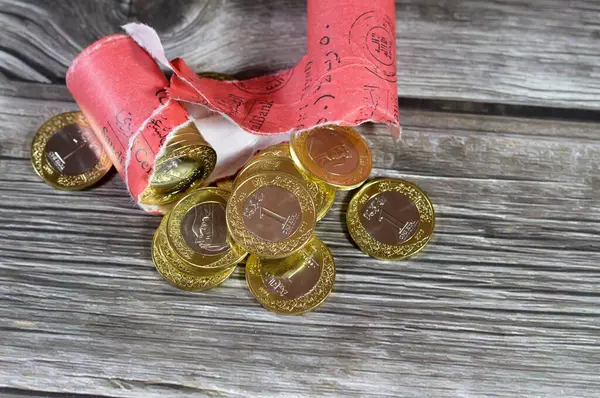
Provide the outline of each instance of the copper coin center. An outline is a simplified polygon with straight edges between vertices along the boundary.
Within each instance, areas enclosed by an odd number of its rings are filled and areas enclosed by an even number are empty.
[[[359,216],[362,224],[371,237],[380,242],[391,245],[397,245],[406,242],[418,231],[420,220],[419,212],[414,203],[406,196],[398,192],[392,191],[377,194],[368,200],[362,208]]]
[[[97,141],[93,131],[88,127],[76,124],[70,124],[60,129],[48,139],[45,149],[45,156],[50,165],[58,172],[64,175],[79,175],[90,171],[98,164],[102,151]]]
[[[334,130],[323,128],[317,128],[307,132],[306,143],[306,148],[309,156],[312,161],[327,172],[340,175],[351,174],[359,165],[359,156],[356,148],[348,138],[344,134]]]
[[[294,194],[283,188],[276,186],[264,186],[253,192],[245,201],[243,207],[243,220],[246,227],[251,233],[260,238],[272,242],[279,242],[291,236],[299,227],[301,223],[302,213],[301,207],[297,198]]]
[[[321,276],[323,259],[314,251],[304,251],[300,254],[295,254],[279,262],[273,262],[265,261],[261,268],[261,276],[264,284],[268,291],[284,299],[294,299],[302,297],[311,292],[318,282]]]
[[[181,230],[182,237],[188,246],[197,252],[204,255],[214,255],[224,253],[230,248],[227,239],[227,232],[225,208],[221,203],[215,202],[197,204],[189,210],[182,219]]]

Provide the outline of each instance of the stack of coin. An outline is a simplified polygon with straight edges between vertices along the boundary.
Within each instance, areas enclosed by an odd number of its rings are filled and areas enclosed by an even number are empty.
[[[226,204],[231,192],[222,189],[207,187],[198,189],[181,199],[163,219],[154,236],[152,248],[152,255],[155,266],[159,273],[169,282],[176,287],[185,290],[197,291],[204,290],[217,286],[227,279],[248,253],[228,238],[225,216]]]
[[[233,239],[251,254],[247,263],[246,276],[249,288],[259,302],[266,308],[279,313],[296,314],[313,309],[323,301],[331,291],[335,277],[335,265],[331,253],[324,243],[312,234],[316,222],[324,217],[333,204],[336,189],[348,190],[361,185],[369,177],[372,162],[370,150],[363,138],[352,128],[334,126],[317,128],[294,135],[289,143],[279,144],[260,152],[240,171],[233,183],[233,193],[227,207],[227,224]]]
[[[77,190],[84,189],[96,183],[109,171],[112,166],[110,159],[95,135],[89,123],[81,112],[67,112],[55,116],[42,125],[35,135],[31,147],[31,159],[35,171],[46,183],[58,189],[67,190]]]
[[[162,205],[173,202],[199,186],[207,179],[212,172],[216,163],[216,152],[204,139],[194,124],[189,124],[173,132],[166,143],[163,154],[156,159],[154,167],[154,172],[149,185],[140,197],[140,202],[149,205]]]
[[[400,260],[419,253],[431,239],[435,221],[434,209],[427,195],[411,182],[395,179],[377,179],[363,185],[371,172],[372,162],[370,149],[364,139],[352,127],[324,126],[294,134],[289,142],[275,145],[260,152],[243,167],[235,178],[216,181],[216,187],[198,188],[213,171],[217,155],[192,124],[176,131],[167,142],[163,154],[155,161],[155,173],[141,199],[146,204],[159,205],[179,200],[163,219],[154,236],[152,254],[156,269],[170,283],[180,289],[196,291],[212,288],[226,280],[250,252],[245,269],[249,290],[264,307],[276,313],[299,314],[314,309],[325,300],[332,290],[336,272],[333,256],[327,246],[313,234],[317,221],[323,218],[332,206],[337,190],[348,190],[363,186],[351,199],[346,216],[349,233],[360,249],[370,256],[384,260]],[[53,117],[39,129],[32,144],[32,161],[35,171],[49,184],[60,189],[83,189],[97,182],[111,167],[110,161],[81,112],[70,112]],[[207,74],[208,78],[228,80],[227,75]]]

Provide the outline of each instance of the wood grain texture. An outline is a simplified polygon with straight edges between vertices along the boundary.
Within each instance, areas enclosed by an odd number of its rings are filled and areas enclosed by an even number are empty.
[[[411,111],[404,111],[404,139],[396,146],[389,135],[373,127],[362,129],[374,152],[375,175],[401,177],[416,183],[430,194],[438,216],[434,239],[418,258],[390,264],[365,257],[350,241],[343,220],[350,194],[340,194],[331,212],[318,225],[317,234],[333,249],[338,271],[334,293],[318,311],[298,317],[282,317],[263,310],[246,288],[242,268],[220,288],[196,294],[177,291],[161,279],[150,260],[150,241],[159,219],[134,208],[118,175],[108,179],[88,192],[58,192],[45,185],[33,172],[29,158],[29,143],[36,129],[51,115],[76,108],[64,86],[15,83],[0,91],[0,309],[0,392],[17,396],[23,394],[70,393],[130,397],[239,396],[531,396],[597,396],[599,390],[600,336],[600,176],[600,137],[594,124]]]
[[[398,84],[400,97],[463,100],[600,110],[600,3],[594,0],[479,1],[473,0],[397,0],[397,21]],[[306,28],[305,1],[271,0],[186,1],[182,0],[113,0],[79,1],[0,0],[0,71],[18,79],[41,82],[56,82],[63,78],[70,62],[83,48],[104,35],[120,31],[120,25],[130,21],[146,22],[157,29],[170,57],[182,56],[197,71],[209,70],[251,76],[294,65],[305,52]]]

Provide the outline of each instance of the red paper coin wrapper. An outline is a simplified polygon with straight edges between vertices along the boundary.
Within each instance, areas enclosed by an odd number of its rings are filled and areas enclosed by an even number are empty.
[[[306,54],[295,67],[270,75],[243,81],[220,81],[197,76],[182,59],[167,60],[158,35],[152,28],[142,24],[124,25],[125,34],[107,36],[90,45],[74,60],[67,73],[66,79],[68,88],[100,139],[136,202],[147,187],[152,176],[154,162],[173,132],[189,123],[195,123],[206,141],[215,149],[218,161],[211,180],[233,174],[258,150],[289,138],[289,134],[327,124],[354,126],[368,121],[387,124],[397,140],[400,134],[396,76],[395,5],[393,0],[362,0],[330,1],[308,0],[307,9],[308,34]],[[169,82],[158,64],[174,72]],[[161,207],[139,205],[149,212],[161,212]]]

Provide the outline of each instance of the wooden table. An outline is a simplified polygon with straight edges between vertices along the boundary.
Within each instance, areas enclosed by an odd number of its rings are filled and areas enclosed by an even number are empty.
[[[298,317],[279,316],[263,310],[245,287],[243,268],[221,287],[198,295],[175,290],[160,278],[150,259],[150,239],[160,220],[136,209],[115,173],[90,191],[70,193],[54,191],[36,176],[30,164],[29,146],[34,132],[49,116],[77,108],[64,85],[65,68],[82,48],[128,21],[142,20],[157,28],[171,57],[183,56],[195,70],[253,75],[293,65],[305,51],[305,7],[303,1],[46,1],[0,0],[0,396],[112,396],[138,397],[221,396],[598,396],[600,392],[600,7],[599,1],[451,1],[405,0],[397,2],[398,65],[403,140],[398,144],[374,128],[361,129],[374,150],[374,175],[406,178],[430,194],[437,213],[436,236],[420,256],[400,263],[383,263],[367,257],[352,245],[343,221],[350,194],[340,194],[333,209],[316,230],[334,252],[338,273],[334,293],[318,311]]]

